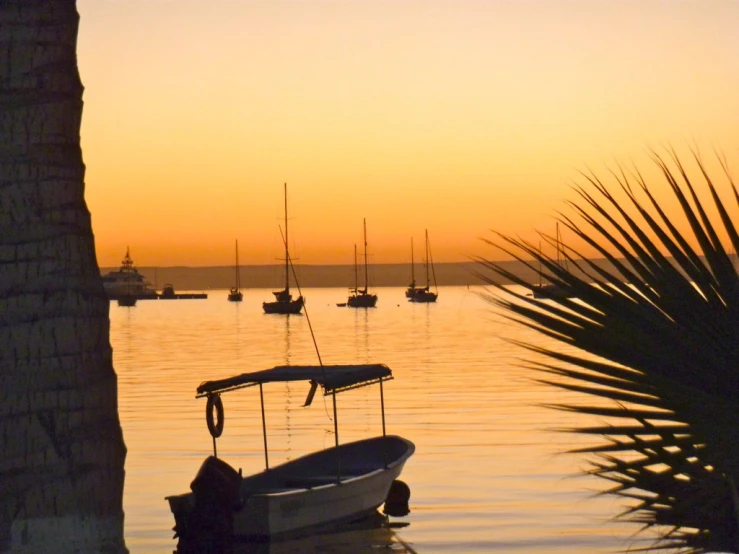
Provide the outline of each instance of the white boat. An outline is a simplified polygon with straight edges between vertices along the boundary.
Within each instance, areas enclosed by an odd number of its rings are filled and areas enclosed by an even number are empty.
[[[126,253],[120,268],[116,271],[112,271],[101,277],[106,294],[112,300],[116,300],[122,297],[132,297],[136,299],[156,299],[158,295],[151,285],[134,265],[133,261],[130,255],[130,249],[127,247]]]
[[[285,366],[204,383],[197,390],[197,397],[207,397],[206,419],[214,441],[223,431],[223,414],[222,393],[258,385],[262,411],[262,425],[264,436],[265,470],[246,477],[215,456],[207,458],[191,486],[192,492],[166,497],[175,518],[177,534],[184,539],[195,535],[205,526],[210,529],[219,528],[235,537],[269,539],[297,536],[338,524],[351,522],[373,514],[385,502],[392,487],[415,448],[413,443],[401,437],[385,434],[383,382],[392,379],[391,369],[382,364],[367,365]],[[336,442],[334,447],[312,453],[274,467],[269,466],[263,394],[263,385],[269,382],[302,381],[311,383],[305,405],[310,405],[319,384],[326,395],[333,396],[333,417]],[[373,384],[380,384],[383,435],[339,445],[336,395],[340,392]]]

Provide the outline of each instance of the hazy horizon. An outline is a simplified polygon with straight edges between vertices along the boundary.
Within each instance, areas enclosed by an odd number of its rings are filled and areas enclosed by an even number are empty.
[[[173,285],[176,290],[193,290],[226,289],[234,286],[235,270],[233,266],[137,266],[138,271],[159,291],[165,283]],[[354,286],[354,266],[338,264],[296,264],[295,269],[301,287],[344,287],[349,288]],[[481,272],[500,282],[510,282],[495,276],[478,263],[471,261],[467,262],[434,264],[437,286],[477,286],[486,284],[475,272]],[[266,265],[240,265],[241,288],[281,288],[284,283],[284,264]],[[411,280],[410,264],[374,264],[369,269],[369,288],[408,286]],[[498,262],[513,273],[531,282],[539,282],[534,270],[527,268],[522,262]],[[425,272],[419,265],[415,272],[416,283],[420,286],[426,286]],[[118,269],[118,267],[101,267],[101,274]],[[364,277],[360,271],[358,284],[363,287]],[[605,265],[605,260],[595,260],[598,264]],[[292,273],[289,282],[294,286]],[[435,285],[431,274],[431,287]]]

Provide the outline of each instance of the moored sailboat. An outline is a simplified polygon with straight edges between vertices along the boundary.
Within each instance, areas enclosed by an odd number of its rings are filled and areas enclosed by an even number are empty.
[[[302,295],[293,301],[289,285],[290,263],[288,244],[288,228],[287,205],[287,190],[285,183],[284,188],[284,212],[285,232],[284,236],[285,256],[285,289],[273,292],[276,301],[270,302],[263,302],[263,309],[265,313],[270,314],[296,315],[300,313],[304,304],[304,299]]]
[[[405,292],[406,298],[411,299],[422,289],[416,286],[415,273],[415,267],[413,253],[413,239],[411,236],[411,282]]]
[[[228,301],[235,302],[241,302],[243,299],[243,295],[240,289],[240,270],[238,252],[238,240],[236,240],[235,251],[235,287],[232,287],[228,295]]]
[[[425,234],[425,264],[426,286],[422,288],[414,287],[413,295],[409,298],[410,302],[421,303],[431,303],[436,302],[438,295],[438,289],[436,283],[435,272],[433,266],[433,261],[431,255],[430,246],[428,236],[428,232],[426,229]],[[431,280],[431,275],[433,275],[434,285],[436,292],[432,292],[430,288]]]
[[[366,308],[375,307],[378,299],[377,295],[368,293],[368,273],[367,250],[366,227],[366,219],[363,220],[364,238],[364,289],[358,289],[356,249],[355,244],[355,286],[352,293],[347,300],[347,306],[357,308]]]
[[[539,299],[558,299],[571,298],[572,296],[567,290],[556,283],[542,283],[541,281],[537,284],[533,285],[532,289],[533,297]],[[567,261],[562,251],[561,244],[561,237],[559,227],[559,222],[556,225],[556,264],[568,271]]]

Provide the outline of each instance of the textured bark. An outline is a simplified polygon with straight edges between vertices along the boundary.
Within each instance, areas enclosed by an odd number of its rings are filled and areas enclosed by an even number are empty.
[[[83,90],[77,69],[76,46],[79,18],[74,0],[0,0],[0,553],[124,552],[122,502],[125,450],[117,409],[117,379],[113,369],[109,333],[109,303],[103,291],[95,255],[90,216],[84,198],[84,169],[80,145],[80,128]]]

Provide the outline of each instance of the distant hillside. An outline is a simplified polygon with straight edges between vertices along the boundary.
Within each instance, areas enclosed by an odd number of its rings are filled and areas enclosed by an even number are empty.
[[[139,270],[159,291],[166,282],[172,284],[176,290],[193,290],[226,289],[234,285],[234,267],[138,267]],[[295,268],[301,287],[348,287],[354,285],[354,267],[346,265],[296,265]],[[489,275],[479,264],[472,262],[466,263],[443,263],[435,264],[436,281],[439,286],[460,285],[478,285],[483,283],[474,273],[482,270],[484,274]],[[241,282],[242,288],[279,288],[284,280],[284,265],[248,265],[240,267]],[[409,264],[375,264],[370,267],[370,286],[407,286],[411,278]],[[499,262],[513,273],[531,281],[536,279],[534,273],[519,262]],[[420,284],[426,281],[420,265],[416,268],[416,281]],[[118,268],[102,268],[100,272],[104,274]]]

